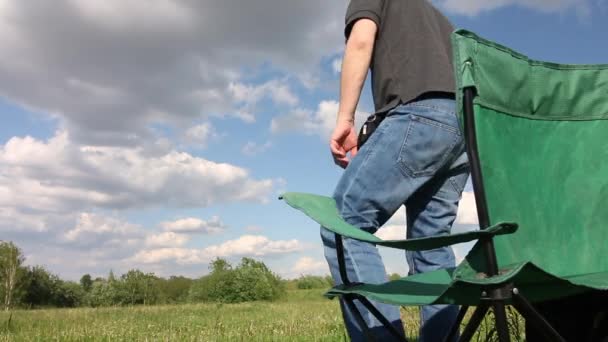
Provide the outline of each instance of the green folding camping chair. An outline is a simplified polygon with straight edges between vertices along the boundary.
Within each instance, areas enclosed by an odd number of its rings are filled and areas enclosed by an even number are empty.
[[[335,234],[343,284],[328,290],[327,297],[341,296],[348,302],[359,300],[389,329],[390,325],[371,305],[367,299],[398,305],[453,304],[462,306],[449,338],[458,333],[469,306],[476,307],[459,339],[469,341],[488,310],[493,309],[499,341],[510,341],[505,305],[512,305],[550,341],[564,340],[534,308],[531,303],[562,298],[592,290],[608,290],[608,65],[563,65],[532,60],[521,54],[464,30],[458,30],[452,36],[457,87],[458,113],[465,135],[481,231],[409,240],[384,240],[348,224],[340,218],[333,199],[309,194],[287,193],[281,197],[291,206],[302,211]],[[426,250],[473,240],[478,240],[461,264],[453,269],[445,269],[409,276],[379,285],[350,283],[344,268],[342,236],[383,246],[411,250]]]

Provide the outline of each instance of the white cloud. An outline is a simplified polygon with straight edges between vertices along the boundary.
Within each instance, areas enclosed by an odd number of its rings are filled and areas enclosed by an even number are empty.
[[[387,240],[391,240],[406,239],[406,211],[405,206],[401,206],[393,215],[387,222],[387,223],[378,230],[375,235],[382,239]]]
[[[277,133],[300,132],[307,135],[319,135],[323,140],[328,140],[334,128],[339,107],[339,103],[335,101],[321,101],[315,113],[305,109],[296,109],[286,115],[276,117],[272,119],[270,128],[272,133]],[[359,128],[365,119],[369,114],[358,110],[355,115],[355,122]]]
[[[257,257],[272,255],[289,254],[303,250],[302,244],[297,240],[290,240],[286,241],[282,240],[274,241],[264,236],[244,235],[237,239],[227,241],[219,245],[215,245],[200,249],[172,248],[148,249],[140,251],[131,259],[134,262],[147,264],[151,263],[174,262],[178,264],[196,264],[207,263],[215,258],[220,257],[224,258],[233,257],[240,257],[244,256]]]
[[[204,207],[213,204],[238,201],[265,201],[272,191],[273,180],[252,180],[247,170],[228,164],[222,164],[174,151],[158,156],[147,156],[144,148],[77,146],[71,142],[66,132],[60,132],[45,143],[30,137],[10,139],[4,146],[0,146],[0,167],[3,171],[0,177],[0,208],[27,208],[38,211],[59,212],[86,211],[94,207],[123,209],[152,206],[187,207]]]
[[[64,234],[65,241],[71,244],[76,244],[82,246],[92,246],[101,247],[108,243],[119,243],[123,242],[132,243],[142,238],[143,234],[143,229],[139,226],[121,221],[116,219],[89,213],[82,213],[78,218],[75,227]]]
[[[203,148],[206,147],[210,139],[216,138],[218,135],[214,131],[214,127],[209,123],[203,123],[191,127],[186,130],[184,138],[185,142],[191,146]]]
[[[167,262],[174,262],[178,264],[199,264],[208,262],[209,260],[203,257],[201,251],[196,249],[176,248],[159,248],[157,249],[148,249],[140,251],[130,260],[130,263],[134,263],[153,264]]]
[[[76,215],[64,215],[65,220],[59,222],[47,221],[48,230],[34,235],[29,231],[18,232],[6,231],[0,226],[3,239],[16,241],[28,257],[27,264],[41,264],[47,266],[54,272],[60,271],[62,276],[77,280],[84,273],[103,275],[112,269],[118,274],[134,268],[165,275],[175,274],[188,275],[200,275],[201,270],[207,270],[199,266],[208,263],[215,258],[280,256],[299,252],[307,248],[297,240],[273,240],[265,236],[257,235],[244,235],[238,238],[202,248],[189,248],[185,245],[191,242],[191,236],[185,232],[160,231],[129,222],[117,217],[94,213],[81,213]]]
[[[228,241],[216,246],[211,246],[204,249],[204,253],[210,256],[215,257],[242,256],[262,256],[272,254],[281,254],[297,252],[302,250],[303,246],[298,240],[274,241],[264,236],[256,235],[244,235],[237,239]]]
[[[456,219],[454,224],[455,228],[452,233],[460,232],[463,227],[458,225],[478,225],[478,221],[474,193],[471,191],[464,191],[460,202]],[[375,235],[385,240],[406,239],[406,219],[405,208],[403,205],[389,220],[388,222],[377,231]]]
[[[237,111],[242,119],[247,122],[255,121],[255,117],[251,113],[255,111],[255,107],[259,101],[266,98],[270,99],[276,104],[281,104],[289,106],[295,106],[299,101],[298,97],[292,93],[285,81],[272,80],[262,84],[256,85],[248,85],[241,83],[233,82],[229,84],[228,88],[231,95],[235,102],[240,107]]]
[[[161,225],[165,231],[170,232],[181,233],[185,234],[190,233],[217,234],[222,232],[226,229],[226,225],[222,222],[218,216],[213,216],[209,221],[205,221],[197,218],[186,218],[173,221],[162,222]]]
[[[18,209],[13,207],[4,207],[0,206],[0,231],[7,232],[7,231],[20,232],[41,233],[49,231],[49,226],[46,219],[38,215],[34,215],[31,213],[27,214],[22,212]],[[5,198],[9,196],[6,194],[0,194],[0,198]],[[0,189],[0,191],[8,192],[8,189]],[[0,174],[0,180],[2,177]]]
[[[443,0],[437,2],[449,12],[471,16],[475,16],[481,13],[512,5],[516,5],[549,13],[554,12],[561,12],[570,9],[574,9],[580,15],[589,15],[591,8],[591,3],[587,0]]]
[[[262,144],[254,143],[256,142],[249,141],[243,146],[242,150],[241,150],[244,155],[251,156],[255,156],[265,152],[266,151],[271,147],[272,147],[272,142],[268,141]]]
[[[141,0],[130,0],[124,1],[119,7],[114,1],[89,1],[69,0],[87,20],[90,20],[103,27],[110,30],[121,30],[136,27],[132,21],[136,19],[141,30],[142,26],[147,29],[153,29],[155,25],[161,25],[182,26],[185,28],[193,24],[194,19],[186,7],[182,5],[178,2],[166,0],[155,0],[151,1]],[[145,7],[147,11],[141,11],[141,7]]]
[[[179,247],[184,245],[190,240],[189,236],[182,234],[178,234],[174,232],[162,232],[164,233],[153,234],[146,237],[145,242],[146,247]]]
[[[323,260],[317,260],[310,257],[302,257],[298,259],[293,267],[292,272],[296,277],[302,275],[325,275],[329,274],[329,268],[327,262]]]
[[[87,0],[62,0],[52,1],[32,0],[11,2],[3,0],[0,15],[0,96],[11,102],[58,118],[76,141],[91,145],[112,145],[131,146],[149,142],[155,136],[148,127],[155,124],[176,124],[182,126],[214,116],[233,116],[252,122],[255,118],[254,108],[242,108],[242,103],[266,96],[277,104],[297,105],[297,97],[282,80],[245,85],[248,76],[268,66],[290,79],[300,77],[305,84],[311,84],[322,57],[334,54],[343,46],[342,21],[347,0],[333,1],[312,0],[300,3],[278,0],[240,1],[126,0],[91,1]]]
[[[461,201],[459,202],[458,215],[456,220],[456,224],[471,225],[478,225],[478,219],[475,198],[473,192],[465,191],[462,195]]]
[[[335,74],[339,74],[341,72],[342,62],[342,58],[336,58],[332,63],[332,69]]]
[[[401,225],[385,225],[378,230],[375,235],[384,240],[400,240],[406,238],[406,225],[405,224]]]

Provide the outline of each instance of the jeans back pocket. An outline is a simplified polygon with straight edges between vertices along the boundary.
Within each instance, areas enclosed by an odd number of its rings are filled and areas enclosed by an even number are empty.
[[[457,144],[462,142],[462,137],[459,132],[458,128],[453,127],[446,124],[412,114],[409,115],[410,122],[399,155],[398,163],[403,172],[412,177],[430,176],[436,173],[448,160],[451,156]]]

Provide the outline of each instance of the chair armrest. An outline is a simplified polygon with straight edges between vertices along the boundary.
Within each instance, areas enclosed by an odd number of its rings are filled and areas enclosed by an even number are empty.
[[[287,193],[279,197],[292,207],[302,212],[327,229],[342,236],[383,246],[388,247],[413,251],[429,250],[447,246],[495,236],[514,233],[518,227],[517,223],[502,222],[486,229],[455,234],[437,236],[425,238],[397,240],[383,240],[372,234],[347,223],[343,220],[338,211],[335,202],[332,198],[310,194],[298,193]]]

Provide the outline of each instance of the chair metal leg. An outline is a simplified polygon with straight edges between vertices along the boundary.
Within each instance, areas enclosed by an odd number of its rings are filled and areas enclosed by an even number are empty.
[[[457,335],[460,330],[460,326],[469,308],[469,306],[462,306],[460,310],[456,320],[450,330],[448,334],[444,337],[443,342],[447,342],[455,340],[454,339]]]
[[[366,298],[362,296],[356,296],[357,299],[377,318],[389,331],[397,340],[401,340],[407,342],[407,338],[401,335],[397,330],[386,318],[382,313],[378,311],[376,307]]]
[[[513,298],[515,307],[526,320],[529,319],[535,329],[539,332],[543,334],[548,340],[552,341],[567,342],[545,319],[530,303],[524,296],[520,294],[516,287],[513,291]]]
[[[497,329],[498,337],[500,342],[510,342],[510,337],[507,319],[504,301],[498,301],[493,304],[493,308],[495,317],[496,331]]]
[[[353,314],[358,324],[361,328],[365,336],[367,341],[374,341],[376,340],[373,335],[364,319],[351,298],[343,298],[344,303],[348,306],[350,310]]]
[[[489,309],[489,306],[486,304],[480,304],[475,310],[472,316],[464,330],[458,342],[469,342]]]

